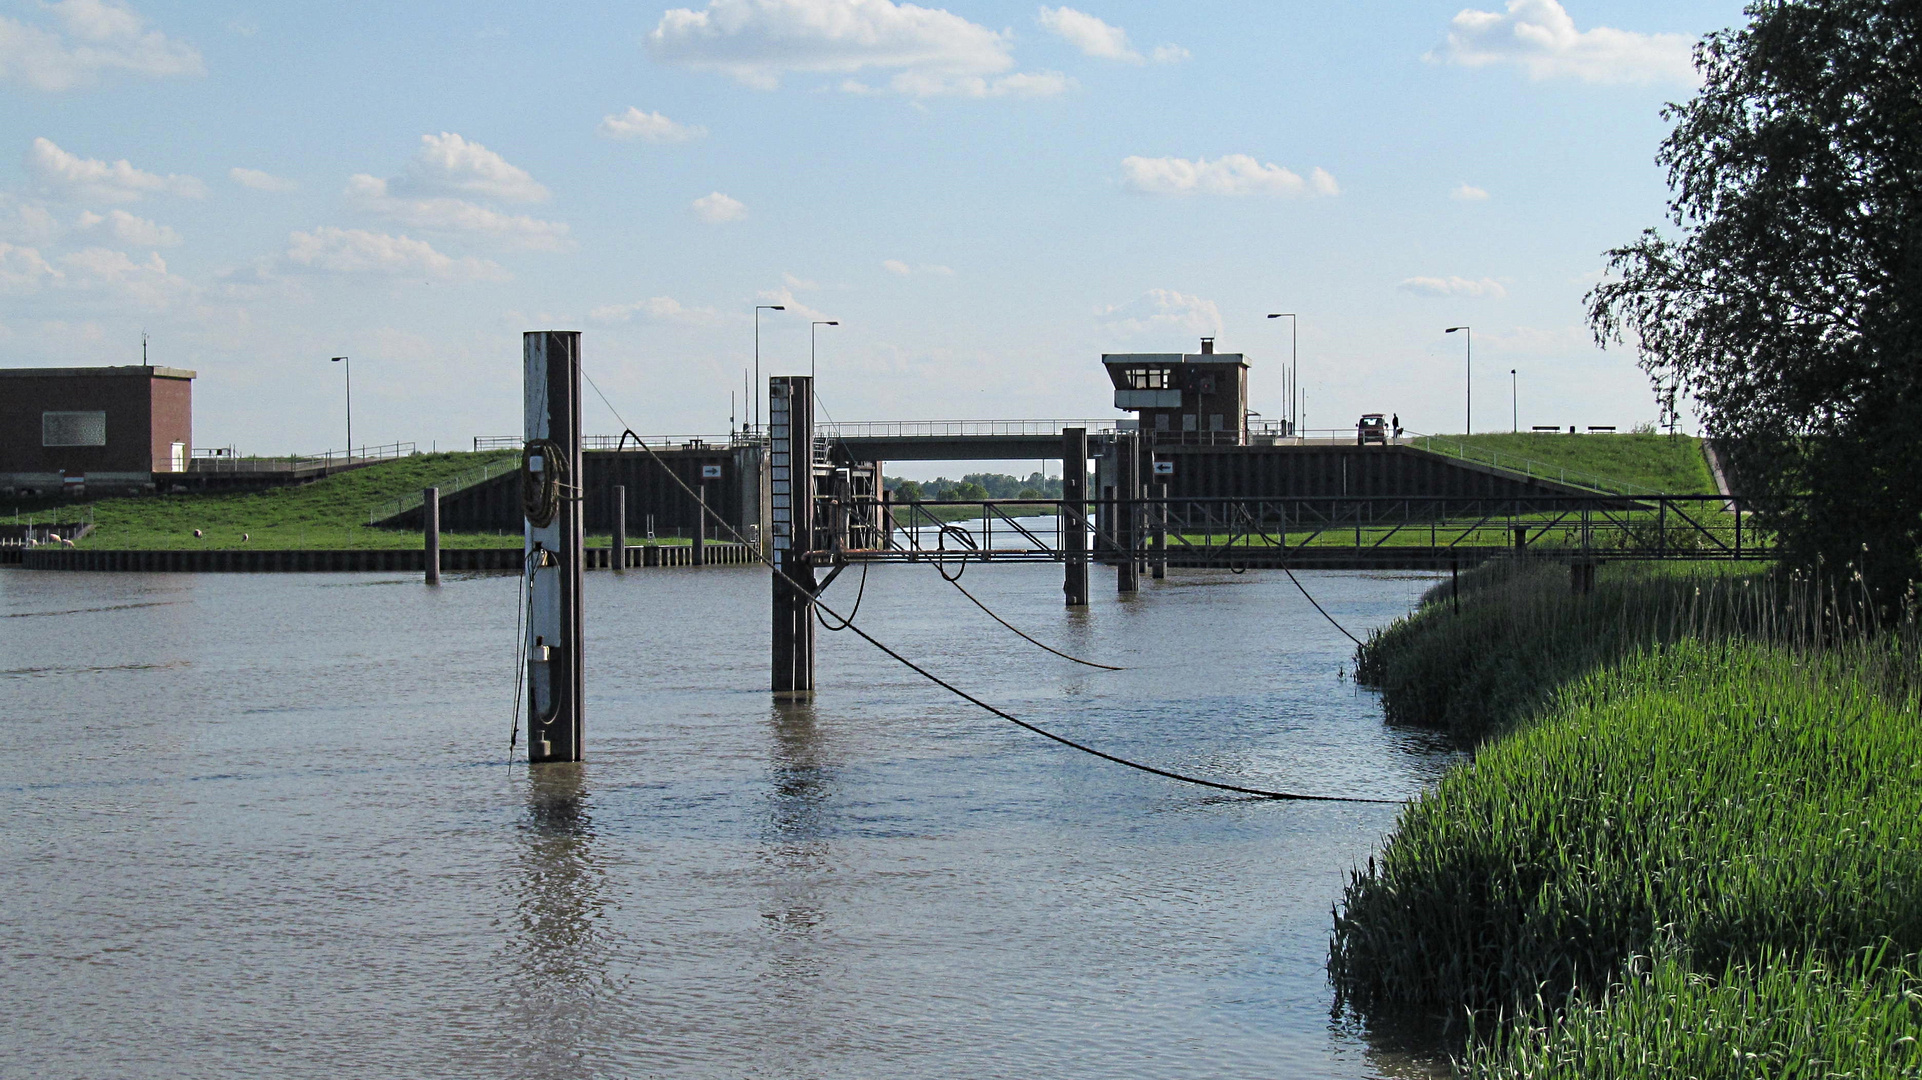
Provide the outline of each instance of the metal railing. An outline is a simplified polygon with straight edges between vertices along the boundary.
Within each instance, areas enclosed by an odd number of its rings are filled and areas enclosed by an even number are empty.
[[[443,498],[454,494],[505,473],[519,468],[520,460],[517,456],[503,456],[436,485],[423,485],[440,487]],[[371,508],[368,513],[367,525],[372,526],[418,507],[424,503],[424,491],[417,490]]]
[[[626,436],[625,440],[619,435],[583,435],[582,450],[615,450],[625,446],[631,448],[641,444],[657,449],[706,449],[725,450],[761,442],[744,431],[721,435],[672,435]],[[525,440],[519,436],[474,436],[473,449],[477,452],[493,450],[521,450]]]
[[[865,438],[1000,436],[1058,436],[1066,428],[1086,428],[1090,433],[1115,431],[1123,420],[1132,428],[1133,418],[1108,418],[1098,419],[1007,419],[823,422],[816,424],[816,434],[831,438]]]
[[[233,448],[194,448],[189,464],[189,472],[240,473],[292,472],[323,469],[336,465],[344,465],[412,456],[418,452],[414,442],[404,441],[376,446],[365,446],[343,451],[330,450],[314,454],[275,456],[254,456],[242,454]]]

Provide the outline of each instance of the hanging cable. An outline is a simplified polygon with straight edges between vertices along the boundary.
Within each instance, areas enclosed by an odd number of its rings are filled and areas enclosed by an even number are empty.
[[[857,615],[864,596],[868,570],[868,564],[863,561],[861,579],[854,605],[845,619],[841,620],[841,625],[837,626],[830,623],[821,604],[817,601],[815,605],[816,615],[822,626],[834,633],[847,629]]]
[[[1180,773],[1124,758],[1054,733],[1015,716],[955,686],[893,650],[853,622],[851,617],[843,617],[817,599],[814,606],[834,616],[846,629],[929,682],[995,716],[1049,740],[1124,767],[1192,785],[1280,801],[1376,804],[1398,805],[1406,800],[1350,796],[1315,795],[1246,787]],[[711,508],[705,513],[740,543],[756,552],[759,560],[792,588],[807,594],[808,590],[745,540],[735,528]],[[671,480],[693,497],[693,490],[649,447],[635,435],[640,446]],[[583,376],[629,435],[634,433],[629,425],[583,369]]]
[[[999,624],[1030,643],[1052,654],[1080,665],[1110,671],[1120,671],[1126,668],[1085,660],[1054,648],[1036,639],[1004,619],[960,584],[959,574],[949,577],[940,563],[936,561],[935,567],[938,573],[958,591]]]
[[[1358,646],[1364,646],[1363,642],[1352,634],[1329,614],[1302,585],[1290,569],[1284,564],[1282,568],[1301,593],[1324,617],[1334,627]]]
[[[510,758],[517,745],[519,728],[521,699],[526,672],[525,634],[523,630],[523,617],[531,618],[531,607],[533,575],[527,564],[529,559],[524,555],[520,583],[522,587],[517,589],[515,663],[514,695],[511,717],[510,744]]]

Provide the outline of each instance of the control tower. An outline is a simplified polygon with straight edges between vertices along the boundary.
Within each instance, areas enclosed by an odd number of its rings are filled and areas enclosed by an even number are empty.
[[[1142,436],[1157,445],[1247,445],[1247,363],[1241,353],[1215,353],[1213,337],[1202,337],[1199,353],[1133,353],[1103,354],[1102,361],[1115,388],[1115,408],[1136,411]]]

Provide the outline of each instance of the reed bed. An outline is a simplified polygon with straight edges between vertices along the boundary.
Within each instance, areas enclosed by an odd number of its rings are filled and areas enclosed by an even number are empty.
[[[1596,1003],[1578,1002],[1558,1014],[1538,1008],[1528,1019],[1485,1043],[1470,1043],[1460,1071],[1474,1080],[1605,1080],[1667,1076],[1709,1080],[1861,1080],[1922,1077],[1922,979],[1870,951],[1832,964],[1810,957],[1778,957],[1762,963],[1731,965],[1715,976],[1700,974],[1676,956],[1660,958]]]

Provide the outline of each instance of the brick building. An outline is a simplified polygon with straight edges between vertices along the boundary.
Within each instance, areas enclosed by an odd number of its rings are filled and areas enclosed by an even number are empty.
[[[152,491],[167,475],[188,471],[192,440],[192,371],[162,367],[128,366],[89,368],[0,368],[0,494],[91,496]]]

